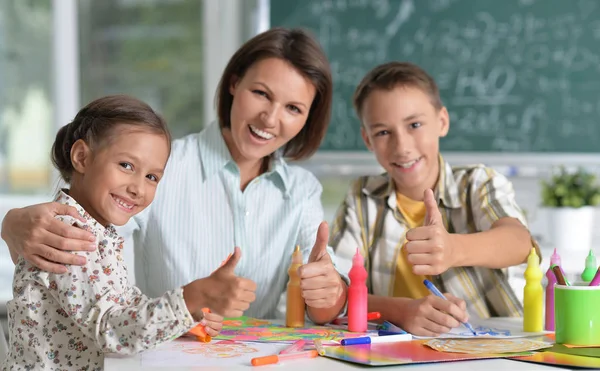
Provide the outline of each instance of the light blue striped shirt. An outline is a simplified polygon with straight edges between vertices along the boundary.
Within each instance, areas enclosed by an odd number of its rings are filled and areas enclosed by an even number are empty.
[[[171,156],[154,201],[148,209],[134,218],[135,273],[136,283],[146,294],[156,297],[169,290],[210,274],[239,245],[243,254],[235,270],[237,275],[254,280],[257,284],[256,300],[244,315],[260,318],[282,318],[285,312],[285,290],[288,278],[287,271],[295,245],[300,245],[306,262],[316,238],[316,231],[324,216],[320,198],[322,187],[314,175],[300,167],[289,165],[280,157],[273,158],[270,171],[253,180],[244,191],[240,191],[240,177],[237,165],[232,159],[217,123],[213,123],[201,132],[174,141]]]

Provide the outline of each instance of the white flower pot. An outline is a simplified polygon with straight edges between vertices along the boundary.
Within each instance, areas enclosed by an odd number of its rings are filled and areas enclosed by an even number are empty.
[[[592,245],[593,227],[595,208],[591,206],[587,206],[579,208],[575,208],[561,207],[548,209],[549,233],[550,241],[562,257],[567,257],[574,259],[581,260],[583,269],[584,260]]]

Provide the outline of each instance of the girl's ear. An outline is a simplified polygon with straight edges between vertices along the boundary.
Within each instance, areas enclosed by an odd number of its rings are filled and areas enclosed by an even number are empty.
[[[70,155],[72,164],[75,171],[79,173],[84,174],[87,167],[89,167],[91,160],[91,149],[82,139],[78,139],[73,145],[71,149]]]

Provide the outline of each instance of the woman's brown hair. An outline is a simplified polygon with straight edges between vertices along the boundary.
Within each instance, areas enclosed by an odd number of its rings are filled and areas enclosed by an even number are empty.
[[[135,127],[141,130],[147,130],[153,133],[164,135],[170,148],[171,136],[164,119],[145,103],[135,98],[124,95],[113,95],[103,97],[91,102],[78,112],[73,121],[59,129],[51,151],[52,163],[60,173],[65,182],[69,183],[74,169],[71,160],[71,148],[76,141],[81,139],[94,149],[104,144],[115,134],[115,130],[126,125]]]
[[[326,55],[317,41],[307,32],[301,29],[273,28],[254,37],[245,43],[231,58],[225,69],[218,86],[216,97],[217,114],[221,127],[229,128],[231,124],[230,119],[233,97],[229,91],[230,85],[234,78],[241,79],[249,68],[259,61],[268,58],[278,58],[287,62],[312,82],[316,89],[316,94],[311,106],[305,126],[283,149],[283,156],[298,160],[310,157],[318,148],[325,135],[330,119],[333,87],[330,67]]]

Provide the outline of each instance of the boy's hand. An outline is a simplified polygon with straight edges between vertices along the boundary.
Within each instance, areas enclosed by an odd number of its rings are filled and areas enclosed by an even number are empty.
[[[424,196],[424,201],[426,209],[426,214],[424,225],[410,230],[406,234],[406,238],[407,242],[405,246],[408,261],[413,265],[413,272],[418,275],[437,275],[442,273],[454,265],[455,249],[453,245],[451,236],[445,229],[442,217],[431,189],[426,189]]]
[[[460,326],[460,322],[464,322],[468,321],[468,316],[466,312],[466,303],[462,300],[450,294],[444,294],[448,300],[432,295],[419,299],[414,299],[406,301],[400,309],[394,312],[398,313],[398,318],[391,318],[392,322],[398,325],[406,331],[419,336],[438,336]]]
[[[214,337],[218,335],[222,328],[223,321],[223,317],[215,313],[210,312],[208,313],[204,313],[204,318],[200,322],[201,325],[205,326],[206,333],[212,337]]]
[[[234,269],[242,255],[239,247],[235,247],[234,253],[228,261],[216,270],[208,277],[196,280],[185,286],[183,291],[184,299],[189,311],[193,315],[200,312],[201,308],[208,307],[213,312],[225,317],[240,317],[255,299],[256,283],[251,280],[239,277],[234,274]]]
[[[301,281],[300,285],[306,305],[315,308],[331,308],[337,303],[340,297],[344,292],[344,283],[334,266],[330,256],[326,250],[328,238],[328,226],[326,222],[322,222],[318,228],[316,240],[308,260],[308,263],[300,267],[298,271]]]

